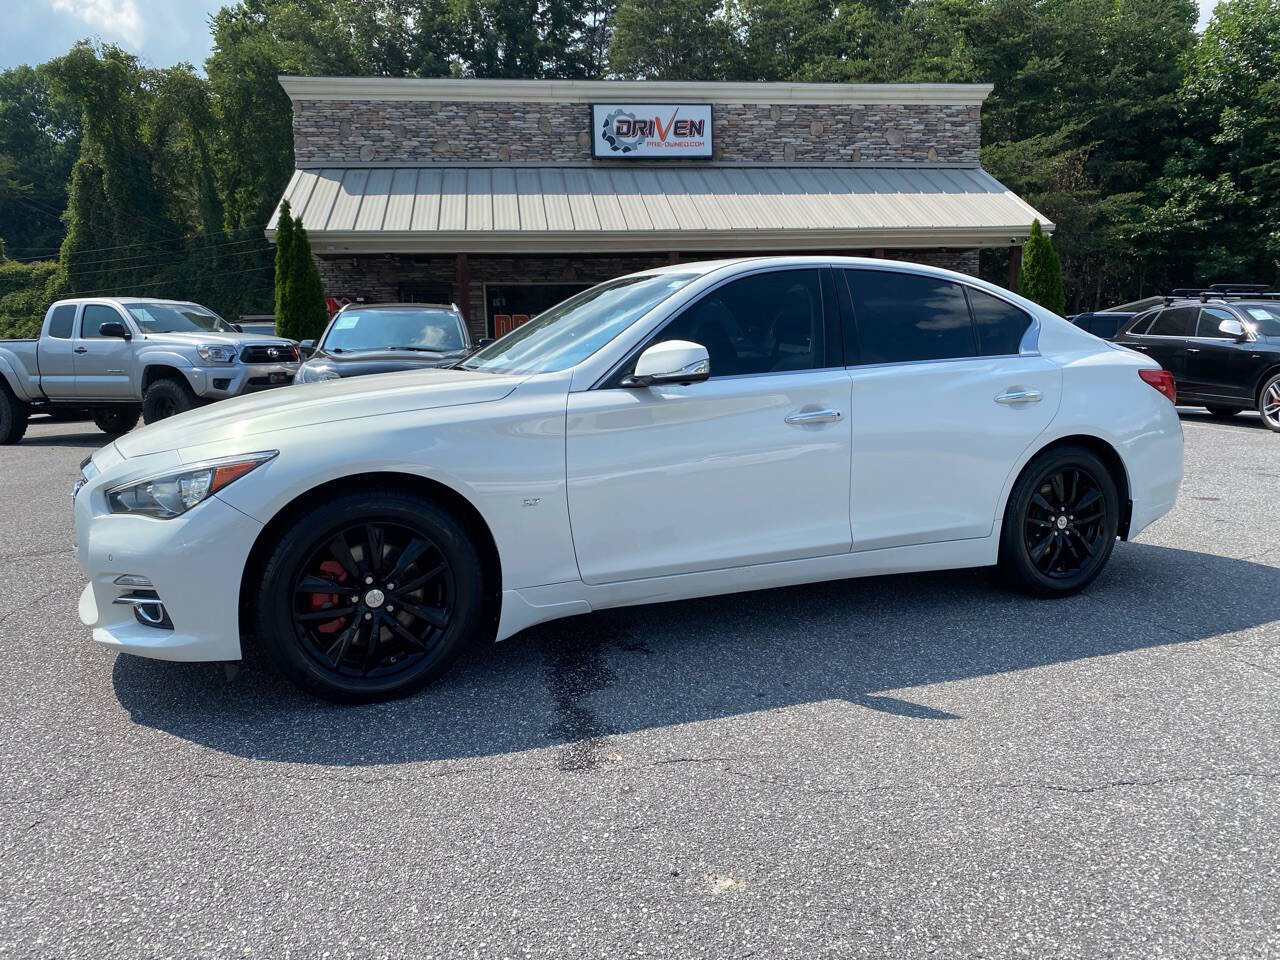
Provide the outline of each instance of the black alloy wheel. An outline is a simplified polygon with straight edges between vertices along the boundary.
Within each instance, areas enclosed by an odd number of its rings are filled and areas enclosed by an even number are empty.
[[[1116,485],[1105,465],[1092,453],[1082,448],[1062,447],[1035,458],[1014,485],[1002,529],[1000,563],[1007,577],[1020,587],[1041,596],[1062,596],[1082,589],[1100,573],[1113,549],[1118,528],[1119,506]]]
[[[329,699],[353,703],[412,693],[442,672],[473,635],[480,616],[481,568],[467,534],[450,516],[431,503],[390,490],[376,495],[348,496],[310,513],[285,535],[266,568],[258,605],[259,637],[285,673],[307,689]]]

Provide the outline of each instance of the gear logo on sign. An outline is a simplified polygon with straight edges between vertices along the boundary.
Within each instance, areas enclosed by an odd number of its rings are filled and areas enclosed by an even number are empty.
[[[607,115],[602,123],[602,138],[610,145],[610,149],[615,152],[626,153],[632,152],[646,140],[643,132],[636,132],[638,125],[634,114],[618,109]],[[619,133],[619,126],[629,135],[624,136]],[[622,119],[623,123],[619,124],[618,119]]]

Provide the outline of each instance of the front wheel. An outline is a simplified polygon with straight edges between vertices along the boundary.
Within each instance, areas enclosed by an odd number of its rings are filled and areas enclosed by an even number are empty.
[[[184,382],[169,378],[162,378],[151,383],[144,392],[142,406],[142,416],[145,423],[150,424],[189,410],[196,405],[197,399],[190,387]]]
[[[1264,424],[1273,431],[1280,432],[1280,373],[1268,379],[1260,392],[1258,403],[1258,409]]]
[[[1080,447],[1066,446],[1039,455],[1028,464],[1013,487],[1002,525],[999,565],[1006,579],[1014,586],[1038,596],[1051,597],[1067,596],[1082,589],[1100,574],[1114,547],[1119,521],[1119,500],[1116,485],[1107,468],[1092,452]]]
[[[110,435],[120,435],[128,432],[136,426],[140,417],[140,408],[131,406],[116,406],[94,409],[93,414],[93,419],[96,426],[103,432]]]
[[[441,675],[479,630],[482,607],[482,573],[477,553],[465,529],[436,504],[400,490],[384,489],[346,495],[327,502],[299,518],[284,534],[265,567],[256,601],[255,620],[258,639],[279,669],[294,682],[318,696],[338,702],[366,702],[408,695]]]

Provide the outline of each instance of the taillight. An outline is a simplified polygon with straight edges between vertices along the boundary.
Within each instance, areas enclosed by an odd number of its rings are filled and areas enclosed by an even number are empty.
[[[1174,377],[1169,371],[1162,369],[1139,369],[1138,374],[1141,379],[1169,399],[1170,402],[1176,404],[1176,389]]]

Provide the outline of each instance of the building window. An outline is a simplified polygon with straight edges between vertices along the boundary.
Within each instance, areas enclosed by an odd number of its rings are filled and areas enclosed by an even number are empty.
[[[485,312],[488,335],[496,338],[502,336],[553,306],[582,291],[590,288],[591,284],[557,283],[536,283],[532,284],[485,284]]]

